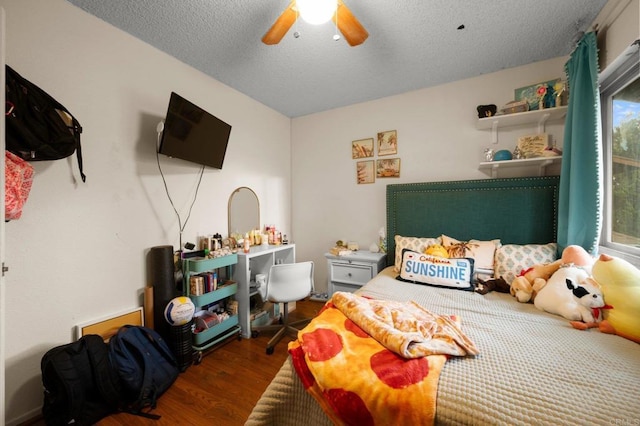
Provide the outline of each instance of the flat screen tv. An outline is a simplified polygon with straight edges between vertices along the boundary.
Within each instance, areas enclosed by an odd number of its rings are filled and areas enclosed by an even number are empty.
[[[222,169],[231,130],[231,126],[172,91],[170,99],[159,149],[159,153],[175,158],[181,159],[218,169]]]

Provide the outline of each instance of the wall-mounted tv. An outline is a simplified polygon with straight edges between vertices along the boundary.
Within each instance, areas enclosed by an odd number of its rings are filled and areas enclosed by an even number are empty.
[[[164,128],[159,148],[159,153],[169,156],[212,167],[218,169],[222,169],[231,130],[231,126],[172,91],[164,124]]]

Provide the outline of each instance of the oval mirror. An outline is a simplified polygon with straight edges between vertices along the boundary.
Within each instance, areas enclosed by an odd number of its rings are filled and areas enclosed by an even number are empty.
[[[231,195],[229,199],[228,210],[229,235],[237,233],[243,235],[253,229],[260,229],[260,211],[258,198],[254,191],[247,187],[238,187]]]

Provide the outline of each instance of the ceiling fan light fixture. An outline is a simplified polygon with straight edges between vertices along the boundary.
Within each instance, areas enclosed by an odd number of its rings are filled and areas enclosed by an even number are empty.
[[[337,8],[337,0],[296,0],[296,6],[301,17],[308,23],[315,25],[326,23],[332,18]]]

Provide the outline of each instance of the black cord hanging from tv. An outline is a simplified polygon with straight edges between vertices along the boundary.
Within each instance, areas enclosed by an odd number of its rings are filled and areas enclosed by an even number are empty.
[[[159,171],[164,185],[165,191],[172,207],[176,215],[178,220],[179,230],[179,251],[182,251],[182,235],[190,217],[193,206],[197,198],[198,191],[201,183],[205,166],[203,164],[200,169],[200,173],[195,193],[193,199],[189,208],[188,214],[183,225],[181,222],[181,218],[174,204],[169,192],[165,177],[162,171],[160,162],[159,157],[160,153],[159,152],[158,146],[156,146],[156,158]],[[161,123],[157,127],[158,132],[157,135],[158,143],[159,145],[161,135],[163,130],[162,129]]]

